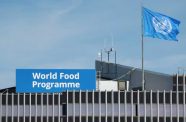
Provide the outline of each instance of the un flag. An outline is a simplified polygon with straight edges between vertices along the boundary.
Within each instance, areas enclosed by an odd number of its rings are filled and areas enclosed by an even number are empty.
[[[177,39],[176,37],[179,32],[179,28],[180,21],[177,20],[168,16],[155,12],[152,11],[148,9],[143,7],[142,9],[143,13],[143,35],[146,36],[156,38],[168,40],[172,40],[177,41]]]

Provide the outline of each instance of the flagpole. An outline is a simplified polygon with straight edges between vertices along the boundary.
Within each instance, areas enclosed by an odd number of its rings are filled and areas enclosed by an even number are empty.
[[[145,86],[144,75],[144,46],[143,33],[142,35],[142,46],[141,44],[142,48],[142,90],[145,90]]]
[[[141,60],[142,62],[141,61],[142,65],[141,63],[142,67],[142,90],[144,91],[145,90],[145,86],[144,75],[144,46],[143,33],[143,14],[142,1],[141,2],[141,19],[142,17],[141,22],[141,40],[142,38],[141,45],[141,51],[142,55],[141,58],[142,58]]]

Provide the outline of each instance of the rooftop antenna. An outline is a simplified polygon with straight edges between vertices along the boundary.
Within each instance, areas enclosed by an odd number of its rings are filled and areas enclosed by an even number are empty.
[[[110,42],[106,39],[104,39],[104,48],[100,50],[102,51],[100,52],[98,52],[98,56],[101,60],[101,70],[102,74],[104,70],[102,69],[104,69],[103,62],[104,58],[103,60],[104,53],[105,55],[106,53],[107,57],[108,66],[106,74],[107,73],[111,72],[109,70],[109,63],[111,62],[110,59],[111,54],[114,54],[114,58],[115,68],[115,74],[114,72],[116,78],[117,73],[116,58],[116,50],[114,48],[114,40],[113,35],[111,32],[111,37],[110,46],[109,43],[107,42]]]
[[[104,52],[107,53],[107,61],[110,62],[110,55],[113,51],[115,55],[115,64],[116,62],[116,52],[113,46],[114,46],[114,42],[113,35],[111,32],[111,47],[105,47],[105,39],[104,42]]]

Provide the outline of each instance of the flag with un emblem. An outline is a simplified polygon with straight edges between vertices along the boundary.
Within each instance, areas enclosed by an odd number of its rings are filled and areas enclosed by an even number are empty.
[[[176,37],[179,32],[179,27],[180,21],[177,20],[168,16],[155,12],[152,11],[146,8],[142,8],[143,10],[143,35],[146,36],[156,38],[168,40],[172,40],[177,41],[177,39]]]

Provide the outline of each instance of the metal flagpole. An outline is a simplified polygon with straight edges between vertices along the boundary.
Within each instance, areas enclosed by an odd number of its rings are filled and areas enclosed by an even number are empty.
[[[144,76],[144,48],[143,50],[144,46],[143,35],[142,33],[142,90],[145,90],[145,86],[143,85],[145,85]]]
[[[144,46],[143,33],[143,14],[142,1],[141,2],[141,19],[142,17],[141,22],[141,36],[142,40],[141,44],[142,48],[141,46],[142,49],[141,52],[142,54],[142,58],[141,56],[142,60],[142,90],[144,91],[145,90],[145,86],[144,75]]]

